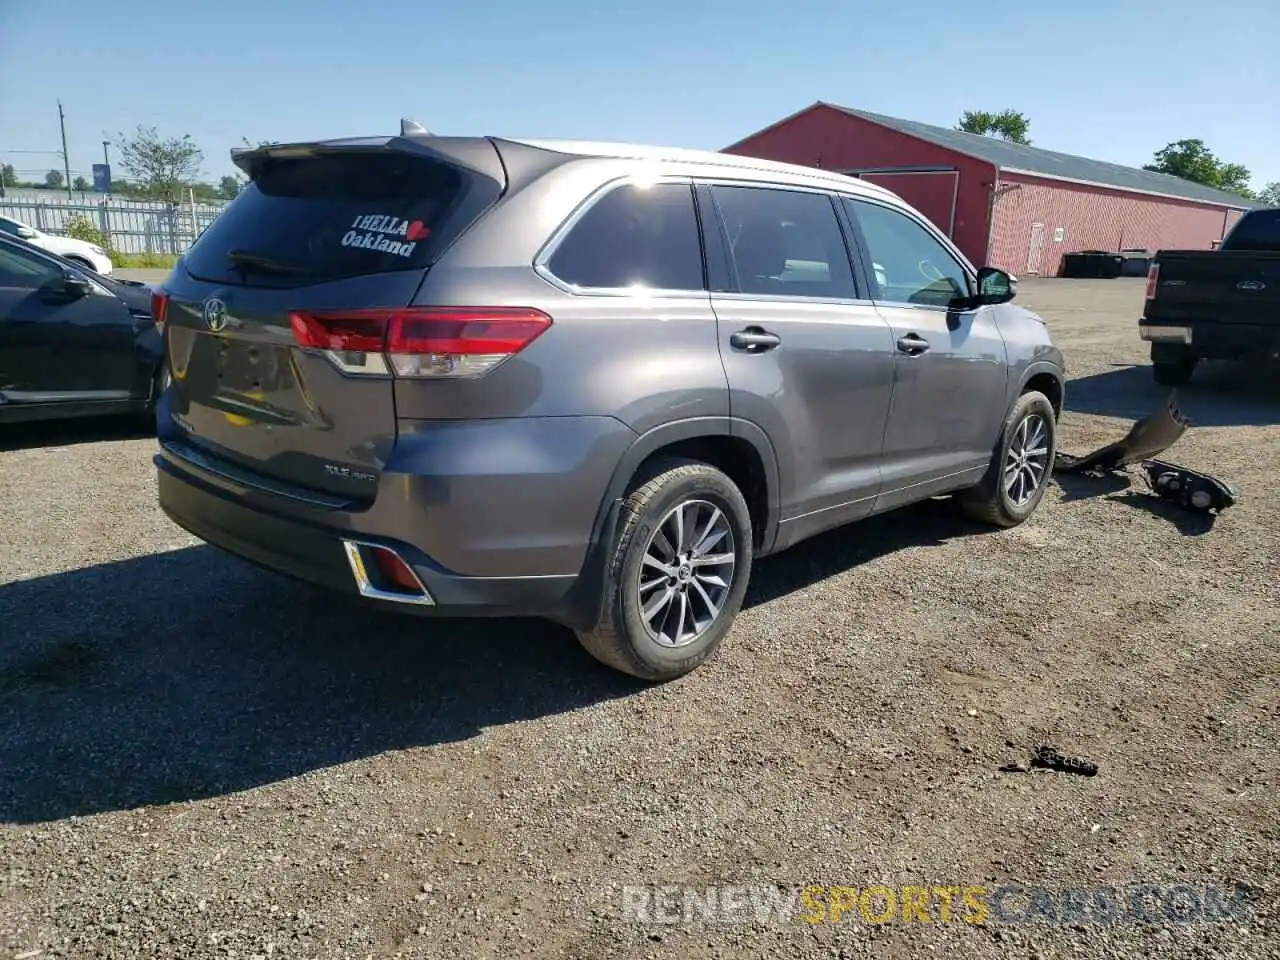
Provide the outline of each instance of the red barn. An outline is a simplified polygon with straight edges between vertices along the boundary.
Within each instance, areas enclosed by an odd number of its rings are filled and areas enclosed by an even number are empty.
[[[1252,204],[1242,197],[1167,175],[819,102],[726,148],[723,152],[831,169],[886,186],[935,222],[976,265],[995,265],[1014,274],[1057,275],[1063,254],[1071,251],[1174,248],[1209,249]]]

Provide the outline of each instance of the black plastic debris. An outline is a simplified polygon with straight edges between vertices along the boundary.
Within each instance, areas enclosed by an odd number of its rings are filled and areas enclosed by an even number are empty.
[[[1033,767],[1075,774],[1090,777],[1095,776],[1098,772],[1097,764],[1084,758],[1064,756],[1055,748],[1049,745],[1040,745],[1033,757],[1031,763]]]

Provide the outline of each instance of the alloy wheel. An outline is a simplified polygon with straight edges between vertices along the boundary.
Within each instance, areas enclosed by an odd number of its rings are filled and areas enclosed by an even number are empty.
[[[729,519],[721,508],[706,500],[687,500],[671,509],[656,526],[645,547],[637,584],[642,619],[652,639],[663,646],[682,647],[696,641],[717,621],[732,588],[736,565],[735,541]]]
[[[1021,507],[1034,497],[1046,478],[1049,466],[1049,429],[1041,414],[1032,413],[1023,419],[1016,428],[1008,448],[1003,478],[1005,492],[1012,504]]]

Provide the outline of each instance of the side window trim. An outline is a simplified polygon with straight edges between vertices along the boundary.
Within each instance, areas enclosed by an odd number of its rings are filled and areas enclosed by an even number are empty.
[[[760,299],[770,302],[791,302],[857,304],[871,303],[870,289],[847,232],[839,196],[826,189],[767,181],[710,177],[694,179],[699,192],[705,190],[708,204],[713,208],[726,265],[726,278],[732,288],[724,290],[711,289],[712,293],[754,300]],[[847,262],[850,267],[855,294],[853,298],[834,297],[830,298],[801,296],[784,294],[744,293],[732,258],[724,216],[715,197],[714,188],[718,186],[776,190],[782,192],[815,194],[823,196],[828,200],[840,232]],[[709,250],[704,246],[704,252],[710,265]]]
[[[709,184],[694,180],[694,193],[698,214],[704,261],[704,276],[708,293],[714,294],[737,293],[739,289],[736,273],[730,254],[730,249],[723,220]]]
[[[912,214],[909,210],[883,201],[878,198],[848,194],[840,194],[841,206],[845,206],[845,202],[870,204],[895,213],[916,224],[932,237],[955,262],[965,277],[970,295],[974,293],[976,286],[976,271],[956,246],[930,222]],[[878,284],[873,283],[874,273],[870,251],[865,239],[860,220],[846,208],[844,212],[858,240],[858,252],[863,261],[869,290],[875,287],[878,294]],[[894,304],[898,306],[947,312],[950,308],[926,304]]]
[[[627,288],[576,286],[561,279],[550,269],[550,262],[561,245],[577,224],[599,203],[614,191],[641,183],[654,186],[669,184],[682,185],[689,189],[696,220],[698,212],[693,180],[690,176],[666,175],[646,177],[635,174],[628,174],[603,183],[587,195],[551,235],[535,255],[533,266],[536,273],[545,281],[557,289],[572,296],[608,296],[624,298],[635,296],[635,290]],[[646,295],[665,298],[682,297],[707,297],[708,274],[707,253],[703,231],[699,229],[698,243],[702,262],[703,290],[656,288],[646,288]]]
[[[845,240],[860,302],[874,303],[878,291],[870,265],[870,259],[860,225],[848,212],[843,195],[834,194],[832,200]]]

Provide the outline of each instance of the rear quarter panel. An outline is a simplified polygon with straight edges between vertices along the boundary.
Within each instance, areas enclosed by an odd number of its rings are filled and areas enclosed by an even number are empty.
[[[597,187],[635,171],[635,162],[588,160],[566,163],[511,196],[464,235],[429,273],[415,300],[420,304],[526,306],[543,310],[553,318],[552,326],[528,347],[480,379],[433,382],[403,380],[396,383],[397,416],[407,419],[596,416],[614,417],[639,434],[670,420],[728,415],[728,388],[718,351],[715,316],[706,292],[649,297],[574,294],[537,275],[532,265],[547,240]]]

